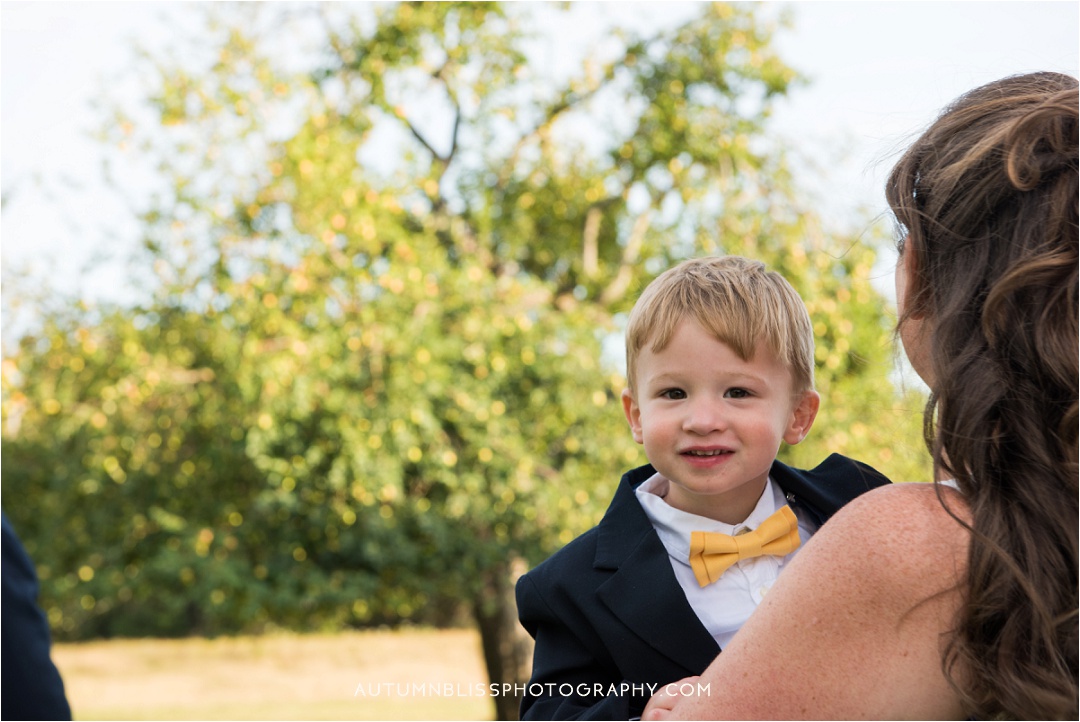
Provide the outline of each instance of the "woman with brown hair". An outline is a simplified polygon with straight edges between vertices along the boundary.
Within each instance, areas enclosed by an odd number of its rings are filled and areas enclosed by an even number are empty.
[[[913,366],[932,390],[923,424],[938,483],[893,485],[865,494],[836,515],[801,552],[732,643],[701,676],[660,690],[646,708],[644,719],[703,718],[924,718],[1078,719],[1078,217],[1078,95],[1076,79],[1052,72],[1010,77],[970,91],[952,103],[897,163],[887,182],[886,195],[901,229],[896,280],[899,311],[898,335]]]

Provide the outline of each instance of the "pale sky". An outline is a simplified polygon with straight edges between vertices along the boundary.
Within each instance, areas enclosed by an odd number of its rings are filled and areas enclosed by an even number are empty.
[[[774,128],[823,165],[820,175],[804,180],[829,197],[824,212],[839,219],[860,206],[883,210],[882,183],[895,151],[951,99],[976,85],[1011,74],[1034,70],[1055,70],[1077,76],[1080,63],[1080,2],[914,2],[793,2],[794,27],[776,38],[781,57],[812,80],[779,107]],[[116,196],[102,190],[99,147],[84,135],[98,123],[90,102],[103,93],[120,92],[112,79],[134,60],[128,42],[132,37],[153,45],[167,43],[186,14],[177,3],[3,2],[0,6],[0,179],[4,200],[0,225],[0,260],[6,272],[25,267],[36,277],[49,276],[57,287],[107,298],[122,298],[123,272],[114,264],[87,273],[83,266],[96,253],[123,253],[135,239],[131,213]],[[585,10],[600,14],[641,14],[646,24],[687,11],[686,3],[608,3]]]

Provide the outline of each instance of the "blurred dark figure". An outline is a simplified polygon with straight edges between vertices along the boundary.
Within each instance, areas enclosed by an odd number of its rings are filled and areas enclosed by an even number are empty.
[[[4,720],[71,720],[71,713],[60,674],[50,658],[50,634],[45,615],[37,604],[38,582],[34,567],[5,514],[2,518],[2,623],[2,698],[0,714]]]

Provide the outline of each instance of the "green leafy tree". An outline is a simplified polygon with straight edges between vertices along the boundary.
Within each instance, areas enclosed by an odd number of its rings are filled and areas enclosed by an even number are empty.
[[[898,479],[920,478],[917,400],[899,395],[890,379],[890,335],[884,301],[870,283],[874,249],[823,225],[790,177],[785,152],[767,132],[772,104],[800,80],[770,47],[775,26],[762,5],[706,5],[687,23],[643,37],[620,31],[565,79],[550,73],[527,52],[533,14],[556,8],[490,3],[408,3],[382,6],[221,6],[179,61],[147,55],[147,105],[110,123],[107,139],[154,161],[158,183],[142,217],[145,302],[132,309],[59,312],[4,360],[4,504],[41,566],[45,604],[60,637],[352,626],[409,621],[444,623],[466,610],[477,624],[492,682],[520,682],[528,676],[529,646],[517,625],[511,589],[517,575],[599,520],[621,472],[645,461],[624,426],[617,347],[624,318],[643,285],[671,264],[693,254],[736,253],[760,258],[790,279],[807,301],[816,329],[823,411],[809,440],[783,454],[795,464],[814,465],[831,450],[862,458]],[[496,716],[514,718],[518,701],[498,696]]]

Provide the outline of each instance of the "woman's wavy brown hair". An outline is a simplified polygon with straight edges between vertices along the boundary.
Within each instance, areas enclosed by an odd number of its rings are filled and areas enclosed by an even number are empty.
[[[952,103],[897,163],[887,182],[886,196],[901,228],[900,252],[914,254],[902,323],[923,318],[933,387],[924,417],[924,435],[937,472],[954,477],[971,508],[971,541],[963,604],[943,657],[943,667],[972,714],[981,718],[1078,719],[1078,700],[1078,167],[1078,80],[1052,72],[1006,78],[972,90]]]

